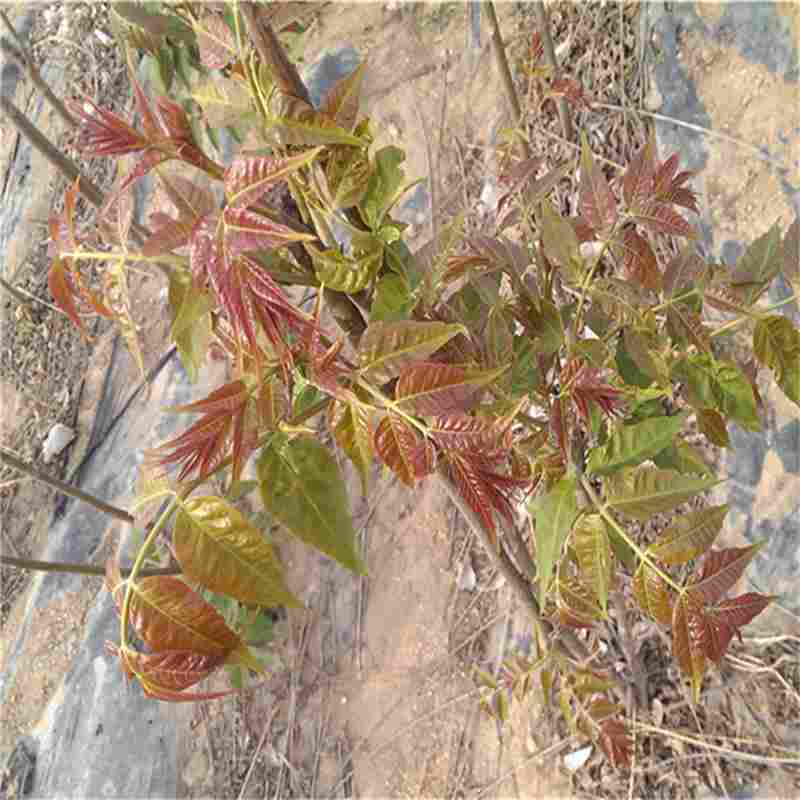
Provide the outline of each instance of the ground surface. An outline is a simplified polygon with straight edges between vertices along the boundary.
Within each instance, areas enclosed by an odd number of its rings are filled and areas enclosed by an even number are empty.
[[[560,759],[566,749],[541,757],[556,732],[520,705],[500,739],[494,722],[479,713],[471,670],[477,663],[492,670],[508,641],[525,632],[524,620],[448,501],[429,486],[412,493],[375,472],[371,498],[362,501],[352,481],[353,506],[370,568],[370,580],[358,583],[297,544],[285,543],[290,580],[314,614],[291,616],[283,628],[284,658],[299,667],[294,680],[280,675],[268,686],[235,701],[174,711],[179,726],[195,733],[179,737],[179,795],[195,797],[318,796],[464,797],[614,795],[626,790],[594,755],[585,779],[570,778]],[[476,212],[483,183],[495,166],[489,148],[509,119],[489,49],[486,23],[480,48],[470,52],[464,6],[373,4],[324,9],[312,30],[309,53],[351,47],[369,59],[364,97],[382,142],[406,147],[409,179],[434,174],[433,188],[411,210],[413,240],[420,245],[430,236],[430,208],[444,215],[465,206]],[[39,464],[41,438],[55,420],[75,425],[82,437],[52,470],[68,477],[85,452],[111,355],[111,335],[102,331],[91,355],[63,318],[39,304],[19,311],[4,299],[2,359],[2,443]],[[740,60],[733,48],[700,40],[693,30],[681,41],[687,70],[716,128],[758,143],[766,137],[787,162],[797,158],[798,139],[790,111],[798,81],[778,82],[768,70]],[[564,64],[602,103],[659,108],[659,99],[646,89],[637,5],[550,4],[555,37]],[[31,732],[69,667],[99,586],[87,580],[83,589],[38,614],[17,672],[21,676],[3,709],[3,748],[9,749],[20,734]],[[101,5],[91,14],[77,3],[67,12],[37,15],[32,37],[54,68],[69,67],[68,81],[106,103],[126,103],[124,71],[113,51],[90,33],[105,24]],[[738,150],[715,149],[704,185],[712,222],[723,226],[724,239],[748,241],[790,212],[786,194],[774,177],[763,178],[758,161],[731,157]],[[5,486],[17,476],[0,471],[0,508],[4,551],[41,552],[56,498],[31,481]],[[641,143],[644,125],[637,117],[591,112],[586,119],[596,151],[619,163]],[[14,239],[4,267],[4,277],[49,302],[44,276],[47,263],[41,237]],[[663,786],[666,797],[698,792],[705,783],[698,772],[670,769],[669,758],[680,762],[683,753],[651,746],[640,779]],[[10,570],[3,570],[3,663],[25,616],[25,598]],[[55,189],[63,188],[46,165],[34,159],[29,170],[36,178],[26,231],[40,230]],[[756,493],[764,515],[777,514],[774,496],[791,509],[792,471],[758,473]],[[513,55],[521,53],[533,29],[529,8],[499,3],[500,18]],[[532,147],[555,162],[572,153],[559,139],[555,119],[539,119]],[[763,735],[746,711],[724,707],[712,723],[727,736],[736,718],[740,737]],[[752,776],[733,760],[715,768],[712,785],[736,789]],[[159,359],[163,327],[150,324],[144,329],[147,366]],[[5,165],[18,147],[13,131],[4,128],[0,155]],[[760,680],[758,703],[782,688],[772,674]],[[17,89],[20,107],[30,107],[35,99],[23,81]],[[458,588],[465,568],[476,574],[473,592]],[[143,286],[143,304],[156,302],[160,286]],[[772,720],[776,740],[785,740],[787,720]],[[163,398],[156,392],[143,413],[157,414]],[[686,708],[671,720],[693,730]],[[664,705],[680,703],[680,695],[664,695]],[[789,135],[784,151],[776,132]],[[42,122],[58,134],[55,118]],[[787,15],[797,36],[800,23]]]

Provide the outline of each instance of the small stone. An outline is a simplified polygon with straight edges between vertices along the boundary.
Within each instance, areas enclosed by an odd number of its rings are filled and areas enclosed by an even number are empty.
[[[463,591],[472,592],[475,590],[477,583],[477,578],[469,557],[464,563],[458,581],[458,588]]]
[[[62,453],[67,446],[73,441],[76,436],[76,432],[67,426],[57,422],[50,430],[42,448],[42,456],[45,464],[49,464],[57,456]]]
[[[585,765],[592,753],[593,747],[590,745],[572,752],[564,756],[564,766],[573,773]]]
[[[647,109],[654,112],[659,110],[663,104],[663,97],[655,82],[652,82],[649,90],[644,100],[644,104]]]
[[[106,47],[113,43],[113,38],[106,33],[100,29],[96,29],[94,33],[96,38]]]

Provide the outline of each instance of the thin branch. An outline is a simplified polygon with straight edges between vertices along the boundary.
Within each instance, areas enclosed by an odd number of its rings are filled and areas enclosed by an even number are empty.
[[[255,8],[250,3],[242,3],[239,7],[246,23],[253,43],[259,55],[266,65],[270,67],[279,89],[286,94],[304,100],[310,107],[312,104],[310,95],[295,66],[287,56],[280,42],[269,24],[260,24]]]
[[[636,109],[636,113],[664,122],[668,123],[694,131],[708,137],[731,143],[749,151],[763,161],[783,170],[789,170],[790,166],[765,154],[761,148],[739,139],[717,131],[712,130],[696,124],[683,121],[676,118],[641,109]],[[613,104],[599,103],[595,102],[592,107],[617,111],[628,112],[626,108]]]
[[[492,29],[492,47],[499,72],[516,126],[521,126],[523,114],[514,84],[506,52],[493,2],[489,0],[485,7]],[[522,140],[525,157],[529,157],[528,143],[524,139]]]
[[[552,71],[553,79],[558,79],[560,70],[552,39],[547,11],[543,2],[537,0],[533,5],[534,14],[541,37],[545,58]],[[557,97],[556,103],[564,138],[571,142],[574,138],[574,131],[568,105],[563,97]]]
[[[6,115],[19,132],[29,140],[32,146],[70,181],[80,180],[80,192],[93,205],[99,208],[103,205],[103,195],[97,186],[91,181],[80,173],[78,166],[68,157],[59,151],[21,111],[5,96],[0,96],[0,108]]]
[[[6,556],[0,556],[0,564],[33,571],[55,572],[62,573],[81,574],[91,576],[105,576],[105,566],[100,566],[68,562],[54,562]],[[178,575],[183,574],[180,566],[159,568],[148,568],[139,571],[138,576],[143,577]],[[127,577],[130,572],[130,568],[121,568],[122,577]]]
[[[62,493],[88,503],[102,512],[129,524],[133,524],[135,518],[127,512],[103,501],[72,486],[46,474],[4,449],[0,449],[0,460],[12,467],[40,481],[49,485]]]
[[[26,53],[25,45],[20,39],[4,11],[0,11],[0,18],[17,45],[17,48],[0,38],[0,48],[7,57],[17,62],[27,73],[32,82],[43,94],[47,101],[68,127],[73,128],[77,125],[75,118],[69,112],[61,100],[56,96],[42,77],[38,69]]]

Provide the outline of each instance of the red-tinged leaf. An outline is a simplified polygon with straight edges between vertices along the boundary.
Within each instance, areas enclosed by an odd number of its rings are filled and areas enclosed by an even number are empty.
[[[720,447],[730,447],[730,439],[728,433],[725,419],[718,411],[708,408],[704,408],[697,411],[698,427],[711,443]]]
[[[587,110],[591,108],[592,102],[591,96],[585,92],[583,86],[575,80],[568,78],[560,78],[553,81],[547,94],[547,98],[563,98],[572,106],[578,110]]]
[[[629,211],[634,212],[643,207],[647,200],[651,196],[656,165],[655,140],[652,135],[646,143],[637,153],[629,164],[622,182],[623,199]]]
[[[224,656],[199,654],[191,651],[167,651],[149,654],[140,653],[128,648],[117,651],[125,671],[130,675],[135,675],[145,687],[153,692],[163,689],[169,692],[180,692],[208,678],[224,661]]]
[[[601,369],[591,366],[584,361],[572,358],[561,372],[561,386],[571,386],[570,396],[585,424],[589,425],[589,404],[594,402],[608,417],[614,417],[624,404],[624,398],[622,392],[609,384]]]
[[[225,232],[225,247],[230,258],[234,258],[239,254],[249,251],[282,247],[294,242],[314,240],[314,236],[295,231],[262,215],[245,208],[235,208],[227,207],[223,213]]]
[[[657,196],[667,191],[673,184],[673,180],[677,172],[679,161],[679,155],[676,153],[668,157],[668,159],[660,164],[656,169],[653,180],[653,191]]]
[[[549,422],[550,431],[564,463],[568,463],[566,427],[564,417],[564,399],[560,396],[551,399]]]
[[[300,169],[309,165],[324,149],[319,147],[294,156],[288,157],[266,156],[238,156],[226,171],[224,179],[225,189],[229,207],[247,206],[256,203],[270,187],[285,181],[287,177]]]
[[[626,768],[630,766],[633,745],[633,741],[623,721],[611,719],[602,723],[599,742],[602,749],[612,766]]]
[[[608,232],[613,226],[617,218],[616,202],[604,174],[594,159],[588,144],[588,139],[583,134],[582,143],[579,194],[579,206],[582,215],[591,227],[601,233]]]
[[[717,602],[735,585],[754,556],[767,543],[763,541],[756,544],[740,548],[728,548],[721,550],[711,550],[704,559],[701,567],[694,572],[690,580],[690,586],[693,594],[702,598],[705,603],[710,605]]]
[[[83,155],[93,157],[112,155],[122,155],[141,151],[148,146],[148,140],[118,116],[98,106],[92,101],[85,97],[82,101],[67,102],[69,110],[79,119],[80,126],[75,146]]]
[[[445,450],[451,452],[471,452],[489,454],[510,449],[512,440],[511,426],[509,420],[500,420],[477,418],[462,414],[453,413],[434,418],[429,425],[429,431],[436,442]]]
[[[493,545],[497,547],[497,540],[496,527],[493,515],[494,506],[493,497],[474,462],[469,457],[453,453],[448,453],[447,460],[447,467],[449,475],[458,488],[459,493],[466,503],[480,517]]]
[[[654,201],[649,203],[635,216],[635,220],[645,227],[657,233],[690,238],[696,238],[697,230],[668,205]]]
[[[163,128],[168,138],[176,143],[181,142],[195,145],[194,137],[189,119],[182,106],[166,97],[161,96],[156,99],[156,108]]]
[[[689,242],[682,249],[668,264],[664,272],[663,283],[665,296],[670,297],[678,296],[685,292],[687,288],[699,282],[702,277],[708,269],[706,262],[698,255],[694,244]]]
[[[138,79],[136,67],[134,63],[132,49],[127,49],[126,54],[129,80],[134,91],[134,100],[140,119],[140,123],[148,142],[152,142],[166,134],[159,118],[153,111]]]
[[[661,624],[670,625],[673,617],[673,602],[671,593],[667,585],[659,575],[645,563],[641,563],[634,576],[633,587],[634,596],[643,611]]]
[[[380,422],[375,431],[374,438],[375,449],[382,461],[409,487],[413,487],[417,481],[433,471],[435,463],[434,449],[428,440],[421,439],[411,426],[398,416],[390,413]]]
[[[355,126],[358,114],[360,93],[366,66],[366,62],[362,62],[353,71],[333,85],[326,94],[321,106],[321,111],[334,119],[339,127],[348,132],[352,132]]]
[[[655,292],[659,292],[662,287],[662,276],[659,269],[656,256],[648,241],[631,228],[626,228],[620,242],[615,243],[613,249],[621,256],[626,276],[642,286]]]
[[[67,269],[63,260],[58,257],[51,265],[48,275],[48,286],[51,294],[57,306],[66,313],[69,318],[80,331],[83,337],[88,341],[92,340],[87,331],[79,314],[75,299],[75,293],[71,279],[71,271]]]
[[[162,173],[159,176],[159,188],[169,199],[175,207],[181,220],[188,223],[194,224],[198,222],[204,217],[213,213],[217,207],[216,200],[209,189],[179,175],[166,175]]]
[[[361,338],[358,349],[361,369],[365,376],[376,383],[381,384],[399,376],[408,365],[416,361],[428,358],[458,334],[468,335],[463,325],[435,322],[399,321],[371,323]]]
[[[219,497],[192,497],[185,503],[177,515],[173,536],[175,553],[186,577],[217,593],[233,597],[241,602],[265,607],[282,606],[295,607],[301,605],[285,586],[282,566],[272,547],[265,539],[262,533],[247,521],[240,512]]]
[[[734,598],[723,601],[706,610],[706,629],[705,650],[708,658],[715,662],[719,662],[727,650],[729,644],[735,634],[771,604],[775,598],[757,593],[747,593]]]
[[[598,232],[593,228],[585,218],[581,217],[572,217],[568,219],[574,230],[580,244],[597,240],[598,236]]]
[[[734,287],[718,283],[707,286],[704,290],[703,297],[705,302],[714,309],[728,313],[745,314],[751,313],[751,308],[747,298],[745,287]]]
[[[153,232],[142,247],[142,254],[149,257],[169,253],[174,250],[188,245],[192,234],[193,226],[189,223],[185,223],[159,212],[150,215],[150,224]]]
[[[658,196],[660,201],[685,208],[699,214],[700,210],[697,204],[697,194],[692,190],[687,187],[674,187]],[[680,173],[683,174],[695,174],[693,173]]]
[[[455,411],[463,412],[469,410],[479,399],[484,387],[502,374],[502,369],[480,371],[456,365],[431,362],[424,362],[408,366],[400,376],[395,391],[396,399],[405,407],[420,415],[440,415]]]
[[[669,565],[680,565],[698,557],[709,549],[721,531],[729,508],[727,504],[707,508],[692,512],[678,518],[647,551],[660,561]]]
[[[181,465],[178,480],[183,481],[195,472],[198,478],[207,477],[231,449],[233,460],[233,480],[239,480],[245,462],[257,444],[257,426],[246,385],[241,381],[234,381],[216,390],[203,400],[173,409],[179,412],[202,413],[202,417],[179,436],[148,452],[147,458],[165,467],[172,465]]]
[[[598,599],[592,589],[574,577],[562,578],[557,579],[557,604],[561,624],[569,627],[589,629],[593,628],[598,620],[603,618],[605,612],[599,604]]]
[[[543,45],[541,33],[535,31],[532,35],[531,39],[530,54],[531,61],[534,66],[538,63],[542,56],[544,51],[544,45]]]
[[[177,650],[190,650],[197,653],[225,658],[239,647],[240,639],[226,624],[223,618],[214,607],[182,581],[169,575],[141,579],[133,584],[129,619],[139,635],[154,652]],[[118,586],[117,593],[123,593],[129,584],[125,583]]]
[[[195,26],[197,41],[201,62],[206,68],[214,70],[221,69],[237,58],[237,49],[234,36],[222,18],[212,14],[207,14]]]
[[[677,599],[674,608],[672,622],[672,640],[673,654],[682,672],[691,678],[694,702],[698,702],[703,677],[706,669],[707,659],[705,651],[705,621],[702,602],[693,592],[687,591]]]
[[[694,313],[679,305],[673,305],[667,308],[667,324],[671,336],[678,341],[686,341],[696,347],[699,352],[711,353],[711,342],[709,334],[699,314]]]

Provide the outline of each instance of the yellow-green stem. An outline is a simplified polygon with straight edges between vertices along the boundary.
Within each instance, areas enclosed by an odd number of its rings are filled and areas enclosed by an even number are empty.
[[[150,531],[139,551],[126,581],[126,589],[121,613],[120,626],[120,648],[125,648],[127,644],[128,618],[134,583],[139,572],[142,568],[148,549],[165,526],[179,504],[179,499],[175,497]]]
[[[419,431],[423,436],[427,438],[429,434],[427,428],[415,418],[402,410],[398,403],[384,396],[380,391],[376,389],[364,379],[359,379],[357,385],[362,388],[375,398],[380,401],[383,406],[395,413]]]
[[[673,581],[671,577],[659,568],[657,564],[633,541],[608,511],[607,507],[598,497],[586,476],[580,476],[582,486],[598,512],[602,517],[631,548],[642,561],[646,564],[666,583],[670,586],[681,596],[684,592],[683,588]]]
[[[715,337],[733,330],[742,324],[753,319],[764,319],[767,314],[793,302],[798,300],[796,293],[791,296],[760,311],[731,321],[710,333],[710,337]]]

